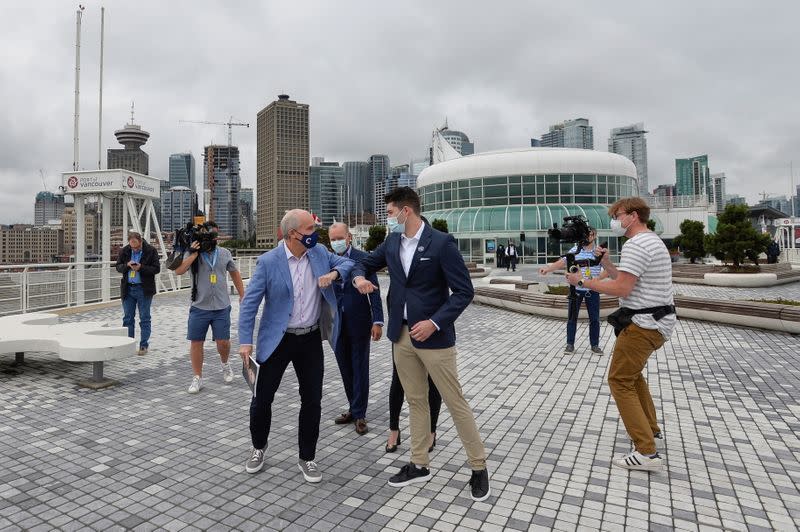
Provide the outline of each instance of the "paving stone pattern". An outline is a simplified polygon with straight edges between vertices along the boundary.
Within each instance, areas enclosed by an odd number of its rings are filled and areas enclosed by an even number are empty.
[[[153,309],[154,332],[149,355],[106,364],[106,374],[122,384],[99,392],[76,387],[91,367],[57,360],[51,355],[30,354],[23,369],[13,368],[11,354],[0,357],[0,530],[164,529],[169,530],[454,530],[601,529],[605,530],[794,529],[800,526],[800,403],[800,341],[789,335],[680,320],[672,340],[653,357],[646,371],[666,436],[666,471],[657,475],[612,468],[609,458],[630,448],[605,380],[610,357],[591,355],[584,323],[580,325],[576,355],[563,356],[564,322],[472,305],[458,321],[460,377],[488,449],[493,496],[479,504],[469,499],[465,455],[446,407],[440,419],[437,448],[432,455],[433,481],[397,490],[385,482],[409,458],[407,409],[402,414],[400,454],[385,455],[391,346],[385,339],[374,345],[371,362],[370,433],[359,437],[351,426],[335,426],[332,419],[347,406],[336,363],[327,345],[322,425],[317,457],[323,472],[323,483],[307,485],[296,466],[299,401],[295,374],[288,370],[274,403],[274,422],[264,472],[248,476],[243,469],[249,450],[248,412],[249,392],[239,374],[232,385],[224,385],[212,343],[206,343],[205,388],[195,397],[186,393],[191,377],[185,334],[187,294],[157,296]],[[64,317],[68,320],[122,319],[116,307]],[[608,353],[614,337],[604,324],[602,340]]]

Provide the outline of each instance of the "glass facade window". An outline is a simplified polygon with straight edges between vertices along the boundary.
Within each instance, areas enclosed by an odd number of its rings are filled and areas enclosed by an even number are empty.
[[[457,208],[508,205],[609,204],[622,197],[636,195],[636,182],[634,178],[623,176],[613,176],[586,174],[549,174],[547,175],[507,176],[480,178],[428,185],[419,188],[423,211]]]

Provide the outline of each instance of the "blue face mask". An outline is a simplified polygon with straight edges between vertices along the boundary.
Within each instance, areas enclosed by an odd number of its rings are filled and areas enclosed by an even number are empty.
[[[334,252],[342,256],[346,251],[348,246],[346,240],[336,240],[331,242],[331,246]]]
[[[316,231],[308,235],[304,235],[300,232],[301,236],[300,241],[307,249],[313,248],[317,243],[318,239],[318,235]]]
[[[405,221],[399,224],[398,217],[388,217],[387,220],[387,228],[389,233],[403,233],[405,230]]]

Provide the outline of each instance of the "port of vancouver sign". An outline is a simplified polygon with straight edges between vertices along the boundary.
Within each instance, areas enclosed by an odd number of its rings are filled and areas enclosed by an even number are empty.
[[[89,171],[74,172],[61,174],[65,194],[89,194],[123,192],[131,195],[156,199],[160,198],[160,180],[152,177],[124,170]]]

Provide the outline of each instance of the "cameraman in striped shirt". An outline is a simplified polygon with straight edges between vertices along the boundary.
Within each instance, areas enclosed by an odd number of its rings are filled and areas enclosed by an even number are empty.
[[[567,324],[567,340],[564,354],[572,354],[575,350],[575,341],[578,315],[581,305],[585,300],[589,321],[589,331],[591,351],[596,354],[602,355],[604,350],[599,346],[600,330],[600,321],[599,317],[600,305],[600,296],[598,292],[582,287],[576,287],[576,297],[569,300],[569,305],[573,306],[568,314],[569,318]],[[594,264],[595,260],[602,254],[602,250],[594,244],[597,234],[595,228],[590,228],[590,232],[586,241],[580,243],[580,247],[574,246],[567,252],[574,255],[575,261],[584,282],[589,279],[600,279],[606,276],[600,263]],[[565,256],[559,260],[539,269],[540,275],[546,275],[553,271],[566,268],[567,261]]]
[[[619,297],[621,308],[608,320],[614,325],[617,337],[609,370],[608,382],[623,422],[634,445],[633,451],[612,460],[615,465],[628,469],[650,471],[661,471],[663,462],[656,449],[656,440],[664,441],[656,417],[655,407],[646,381],[642,374],[650,355],[662,346],[670,336],[676,322],[673,295],[671,262],[667,248],[661,239],[646,226],[651,210],[641,197],[621,198],[609,208],[612,233],[629,238],[622,247],[620,262],[615,268],[607,254],[603,255],[602,264],[611,279],[601,280],[583,280],[581,273],[566,274],[567,281],[572,285]]]

